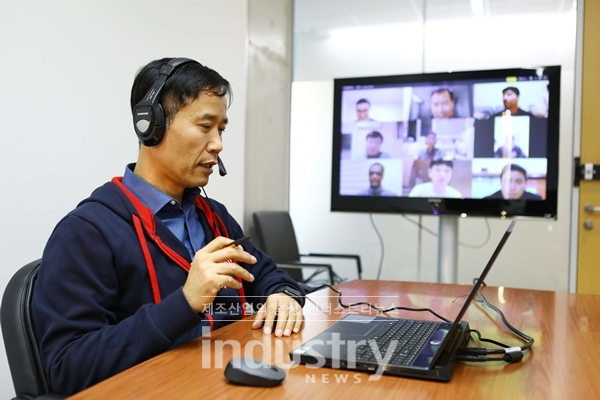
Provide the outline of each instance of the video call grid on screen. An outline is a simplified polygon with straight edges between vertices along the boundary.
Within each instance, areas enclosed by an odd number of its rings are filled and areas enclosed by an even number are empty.
[[[549,100],[548,79],[544,74],[534,74],[527,76],[512,76],[439,82],[392,83],[342,86],[340,115],[339,196],[437,197],[444,198],[489,199],[493,198],[539,200],[546,200],[548,164],[547,152]]]

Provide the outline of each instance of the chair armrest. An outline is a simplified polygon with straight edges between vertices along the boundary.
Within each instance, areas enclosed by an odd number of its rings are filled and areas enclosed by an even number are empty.
[[[360,255],[342,254],[320,253],[310,253],[308,254],[301,254],[301,256],[308,257],[312,257],[335,258],[342,258],[353,259],[357,262],[358,278],[362,280],[362,267]]]

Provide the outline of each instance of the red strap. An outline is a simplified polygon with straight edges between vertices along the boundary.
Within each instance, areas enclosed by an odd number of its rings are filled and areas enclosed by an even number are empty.
[[[204,214],[207,218],[209,225],[215,236],[224,236],[229,237],[226,227],[219,215],[213,211],[208,202],[208,200],[201,196],[198,196],[195,203],[196,207],[202,210]],[[247,310],[243,307],[246,303],[245,294],[242,281],[240,277],[236,277],[236,280],[242,284],[242,287],[238,290],[241,302],[242,308],[242,316],[244,319],[247,315]]]
[[[145,229],[149,236],[165,254],[187,272],[189,272],[190,266],[187,260],[171,248],[164,244],[160,238],[156,234],[156,228],[154,216],[151,210],[147,207],[128,189],[122,183],[122,177],[114,177],[111,181],[121,189],[131,202],[138,213]],[[139,218],[133,214],[134,224],[140,245],[142,249],[150,277],[154,299],[157,305],[161,300],[158,283],[154,266],[142,229]],[[202,210],[215,237],[220,236],[228,237],[228,232],[220,216],[213,211],[207,199],[199,195],[196,199],[195,203],[196,207]],[[242,316],[244,319],[247,315],[247,310],[243,307],[246,303],[244,287],[238,290],[242,306]],[[212,331],[214,323],[212,317],[209,317]],[[243,283],[238,276],[237,281]]]
[[[156,227],[154,219],[154,215],[151,210],[147,207],[130,191],[122,184],[122,177],[114,177],[112,180],[125,194],[132,203],[140,216],[149,236],[158,246],[162,251],[187,272],[189,272],[190,264],[186,259],[162,242],[162,241],[156,234]]]
[[[214,329],[214,318],[208,313],[203,314],[206,316],[209,322],[210,327],[210,331],[213,331]]]
[[[220,216],[213,211],[208,202],[208,200],[201,196],[197,196],[195,203],[196,207],[202,210],[207,219],[209,225],[215,237],[222,236],[228,237],[229,236],[226,228]]]
[[[145,239],[143,230],[141,225],[140,220],[135,214],[132,217],[134,224],[135,229],[143,254],[147,267],[152,289],[155,304],[158,304],[161,300],[157,277],[153,262],[147,243]]]

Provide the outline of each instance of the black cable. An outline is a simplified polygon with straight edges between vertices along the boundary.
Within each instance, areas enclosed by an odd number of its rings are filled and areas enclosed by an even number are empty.
[[[381,254],[380,261],[378,269],[377,278],[375,279],[379,280],[381,275],[384,257],[384,250],[385,252],[384,242],[382,237],[374,221],[372,213],[369,214],[371,223],[379,239],[381,247]]]
[[[511,325],[508,321],[504,315],[502,311],[492,304],[488,302],[488,301],[479,289],[478,293],[482,299],[483,303],[493,310],[499,315],[501,319],[503,324],[511,331],[523,341],[525,342],[525,345],[521,346],[520,345],[521,351],[527,350],[533,346],[534,340],[533,338],[527,335]]]
[[[459,240],[459,245],[461,245],[468,248],[475,249],[483,248],[489,241],[491,237],[491,229],[488,218],[484,218],[486,224],[487,230],[487,236],[485,240],[482,244],[478,245],[471,245],[467,243],[461,242]]]
[[[325,269],[320,269],[311,274],[308,278],[304,279],[303,283],[307,284],[308,283],[314,278],[318,275],[326,271]]]
[[[475,333],[477,336],[479,341],[482,342],[486,342],[491,343],[503,348],[506,348],[511,347],[495,340],[482,337],[481,333],[476,329],[471,329],[470,328],[469,333]],[[481,349],[473,348],[473,350],[481,350],[492,351],[495,349]],[[503,353],[505,352],[501,349],[497,349],[498,352]],[[476,352],[478,351],[473,351]]]
[[[374,306],[368,302],[360,302],[347,304],[347,305],[342,302],[342,292],[336,289],[329,285],[325,284],[313,289],[311,292],[312,293],[326,287],[337,293],[338,293],[338,299],[339,305],[345,308],[349,308],[362,305],[366,305],[375,310],[382,313],[385,313],[396,310],[414,311],[418,312],[427,311],[443,321],[449,323],[453,322],[438,314],[434,311],[428,308],[418,308],[398,307],[394,307],[383,309]]]
[[[488,218],[484,218],[486,223],[487,231],[487,236],[485,240],[482,244],[478,245],[473,245],[463,242],[459,241],[459,245],[470,248],[475,249],[483,248],[489,241],[491,237],[491,228],[489,223]],[[435,237],[439,237],[438,233],[424,226],[419,222],[415,221],[402,213],[403,218],[417,226],[424,231],[428,232]]]
[[[206,199],[210,209],[213,214],[216,215],[216,214],[213,207],[212,206],[212,201],[209,197],[204,187],[200,187],[201,192],[205,193],[204,194],[204,198]],[[208,215],[206,218],[207,218],[208,221]]]
[[[459,361],[477,362],[494,361],[505,361],[509,363],[513,363],[521,361],[523,357],[523,352],[530,349],[534,343],[534,339],[517,329],[509,323],[502,311],[488,301],[483,294],[481,290],[477,291],[481,298],[480,302],[495,311],[500,317],[504,326],[525,343],[523,346],[510,346],[492,339],[484,338],[478,330],[474,329],[469,329],[469,335],[476,333],[479,342],[484,342],[491,343],[500,347],[500,349],[478,348],[460,348],[455,358]],[[486,357],[495,354],[502,355],[501,357]]]

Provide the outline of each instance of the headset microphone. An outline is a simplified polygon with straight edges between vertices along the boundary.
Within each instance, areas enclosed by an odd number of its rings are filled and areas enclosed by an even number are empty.
[[[220,176],[225,176],[227,173],[227,171],[220,157],[219,156],[217,157],[218,169]]]

